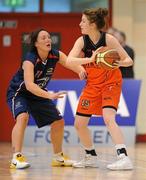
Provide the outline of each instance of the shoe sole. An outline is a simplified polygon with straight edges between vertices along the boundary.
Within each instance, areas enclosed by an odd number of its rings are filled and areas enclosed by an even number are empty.
[[[54,163],[53,162],[52,167],[72,167],[72,164],[67,164],[61,163],[63,164],[59,163]]]
[[[133,167],[123,168],[113,168],[107,167],[107,169],[115,171],[118,170],[116,171],[121,170],[121,171],[124,170],[133,170]]]
[[[52,167],[72,167],[72,165],[52,165]]]
[[[98,168],[98,166],[73,166],[73,168]]]
[[[30,165],[28,165],[24,167],[17,167],[13,164],[11,164],[10,167],[10,169],[25,169],[30,167]]]

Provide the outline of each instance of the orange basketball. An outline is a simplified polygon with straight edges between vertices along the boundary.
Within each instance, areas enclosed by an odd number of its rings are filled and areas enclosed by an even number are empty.
[[[98,65],[98,66],[107,70],[111,70],[116,68],[118,67],[113,65],[113,64],[115,61],[119,61],[120,59],[120,57],[116,49],[110,48],[106,46],[102,46],[104,47],[99,48],[99,50],[96,56],[96,62]]]

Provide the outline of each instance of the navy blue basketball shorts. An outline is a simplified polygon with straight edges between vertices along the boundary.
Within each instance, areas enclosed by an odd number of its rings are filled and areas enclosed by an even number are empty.
[[[27,98],[23,96],[17,95],[16,97],[10,98],[7,101],[8,104],[12,112],[15,119],[16,119],[18,115],[22,113],[27,112],[32,115],[38,127],[40,128],[46,125],[52,124],[55,121],[63,119],[60,113],[56,107],[52,100],[43,98],[34,99],[32,98]]]

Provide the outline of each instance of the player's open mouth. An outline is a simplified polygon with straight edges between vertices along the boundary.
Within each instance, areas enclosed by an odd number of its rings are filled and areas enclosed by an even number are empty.
[[[47,47],[50,47],[52,45],[48,44],[47,43]]]

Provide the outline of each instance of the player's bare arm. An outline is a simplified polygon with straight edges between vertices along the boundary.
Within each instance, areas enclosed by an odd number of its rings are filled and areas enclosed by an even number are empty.
[[[63,52],[59,51],[59,56],[60,54],[59,58],[60,56],[59,61],[59,63],[64,66],[64,67],[69,69],[78,74],[80,79],[81,79],[81,80],[86,78],[86,72],[83,66],[79,65],[75,65],[69,64],[67,62],[67,57]]]
[[[120,44],[116,38],[109,34],[107,34],[106,39],[107,46],[108,46],[117,50],[120,56],[120,58],[121,60],[116,62],[117,65],[120,66],[126,67],[134,65],[133,64],[133,60],[131,59],[127,53]]]
[[[82,51],[84,45],[83,38],[84,37],[79,37],[76,41],[72,49],[69,54],[67,59],[67,63],[68,65],[70,64],[74,65],[78,66],[76,65],[81,65],[93,62],[95,59],[93,57],[87,58],[88,57],[84,58],[80,58],[80,55]]]
[[[36,84],[34,82],[34,65],[29,61],[24,61],[23,65],[24,75],[24,80],[26,87],[26,89],[35,95],[38,96],[45,98],[52,99],[62,98],[65,93],[66,95],[66,92],[61,92],[53,93],[46,91],[42,89]]]

